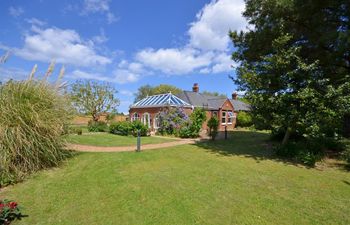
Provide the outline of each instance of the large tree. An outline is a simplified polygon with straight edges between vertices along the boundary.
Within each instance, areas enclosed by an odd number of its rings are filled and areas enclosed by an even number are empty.
[[[135,102],[136,102],[148,96],[160,94],[168,93],[170,92],[174,94],[177,94],[181,92],[181,89],[178,88],[172,85],[163,84],[159,84],[161,85],[155,86],[146,85],[139,87],[138,91],[135,95]]]
[[[265,128],[269,128],[276,132],[284,132],[283,144],[287,143],[288,139],[292,135],[307,137],[316,137],[333,136],[340,132],[342,119],[345,114],[350,112],[350,34],[349,30],[350,2],[346,0],[247,0],[244,15],[249,23],[249,30],[242,32],[230,32],[230,36],[236,49],[232,56],[239,65],[236,70],[237,77],[233,78],[242,90],[247,90],[246,94],[253,106],[253,114],[256,122]]]
[[[74,105],[80,113],[85,113],[83,114],[91,115],[94,121],[98,121],[101,113],[111,111],[111,110],[115,111],[117,106],[119,105],[119,99],[114,96],[117,92],[113,86],[109,83],[105,82],[100,82],[88,80],[79,80],[72,84],[71,89],[71,97]]]

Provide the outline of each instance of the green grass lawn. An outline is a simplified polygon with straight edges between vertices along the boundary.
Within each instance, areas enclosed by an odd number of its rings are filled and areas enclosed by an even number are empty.
[[[78,135],[74,134],[68,135],[66,140],[70,143],[77,144],[97,146],[104,146],[108,147],[119,146],[127,146],[136,145],[137,139],[136,137],[130,136],[124,136],[116,135],[108,133],[94,132],[90,132],[92,133],[85,133],[82,135]],[[155,144],[176,141],[176,139],[164,138],[159,137],[155,137],[149,136],[151,137],[141,137],[141,144]]]
[[[206,224],[350,224],[350,172],[338,168],[310,169],[275,159],[264,142],[267,138],[267,134],[251,132],[235,132],[231,140],[179,146],[161,150],[152,150],[139,153],[133,152],[111,153],[80,153],[59,168],[38,173],[22,183],[7,188],[0,193],[0,197],[17,200],[25,208],[23,212],[29,216],[17,224],[85,224]]]

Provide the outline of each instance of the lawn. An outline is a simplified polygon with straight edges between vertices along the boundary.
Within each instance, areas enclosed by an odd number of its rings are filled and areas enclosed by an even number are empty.
[[[108,133],[96,132],[92,132],[90,133],[84,133],[83,135],[79,135],[73,134],[67,136],[67,140],[69,143],[86,145],[99,146],[113,147],[114,146],[127,146],[136,145],[137,141],[137,138],[132,136],[124,136],[116,135]],[[149,136],[151,137],[141,137],[141,144],[155,144],[176,141],[176,139],[165,138],[159,137],[155,137]]]
[[[178,146],[161,150],[154,150],[137,153],[133,152],[113,153],[80,153],[59,168],[41,172],[22,183],[7,188],[1,192],[0,196],[16,200],[24,207],[24,212],[29,216],[16,224],[169,224],[329,224],[350,224],[350,172],[337,168],[312,169],[275,159],[265,142],[268,134],[252,132],[235,132],[231,140]]]

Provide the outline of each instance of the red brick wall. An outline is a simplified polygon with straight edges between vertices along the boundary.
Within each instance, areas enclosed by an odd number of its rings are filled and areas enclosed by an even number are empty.
[[[232,123],[229,124],[227,123],[228,119],[228,115],[227,111],[232,111],[236,117],[236,113],[234,112],[234,108],[231,102],[227,99],[224,103],[222,107],[219,112],[219,131],[223,131],[225,130],[225,126],[227,126],[227,130],[233,130],[235,128],[236,122],[236,118],[233,118]],[[222,122],[222,112],[225,111],[226,111],[226,122],[224,125]]]
[[[145,112],[150,114],[151,122],[151,129],[154,130],[154,120],[155,116],[164,108],[159,107],[155,107],[153,108],[131,108],[129,111],[129,119],[132,120],[133,115],[136,111],[139,114],[140,120]],[[221,110],[216,112],[218,112],[219,124],[219,131],[224,131],[225,129],[225,125],[227,126],[227,130],[233,130],[235,126],[236,122],[235,118],[233,119],[232,124],[223,124],[221,123],[222,115],[222,110],[230,110],[234,113],[234,109],[233,106],[229,100],[227,99],[224,103],[222,109],[219,109]],[[203,130],[208,130],[207,122],[213,115],[213,111],[206,111],[207,120],[204,123],[202,127]],[[190,108],[184,108],[184,112],[188,115],[189,115],[194,111]],[[226,122],[228,116],[226,112]]]

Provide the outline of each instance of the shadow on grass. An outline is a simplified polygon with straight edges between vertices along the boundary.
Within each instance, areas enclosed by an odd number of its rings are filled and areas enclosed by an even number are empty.
[[[247,131],[234,131],[230,132],[228,140],[220,140],[210,141],[212,140],[205,141],[201,141],[194,144],[199,147],[203,148],[212,153],[227,156],[241,156],[249,158],[252,158],[258,162],[265,160],[273,160],[291,165],[302,166],[294,161],[276,156],[273,150],[274,143],[269,140],[270,134],[265,132]]]

